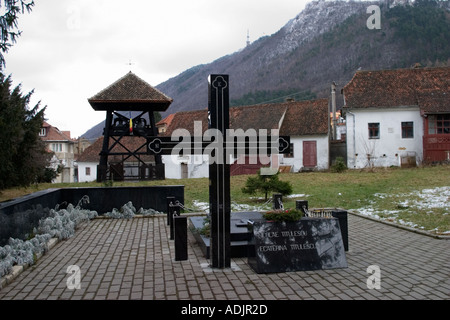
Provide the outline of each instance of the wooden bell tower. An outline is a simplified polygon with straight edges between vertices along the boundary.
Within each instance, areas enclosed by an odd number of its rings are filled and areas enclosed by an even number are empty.
[[[124,169],[125,163],[131,159],[137,164],[138,180],[161,180],[165,178],[164,165],[159,154],[154,156],[154,164],[150,164],[142,159],[147,156],[146,147],[146,137],[157,136],[158,132],[156,127],[154,112],[163,112],[167,110],[173,100],[140,78],[130,71],[130,72],[88,100],[94,111],[106,111],[106,117],[102,150],[100,154],[100,162],[97,169],[97,181],[101,182],[113,179],[117,181],[127,179],[127,174]],[[108,160],[110,156],[114,156],[116,161],[110,164]]]

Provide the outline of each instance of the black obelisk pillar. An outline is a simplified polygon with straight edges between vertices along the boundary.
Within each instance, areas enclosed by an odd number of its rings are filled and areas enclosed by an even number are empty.
[[[216,146],[213,157],[210,153],[209,173],[210,187],[209,193],[210,195],[210,210],[211,242],[210,248],[211,254],[211,266],[214,268],[229,268],[231,264],[230,253],[230,215],[231,211],[230,200],[230,166],[226,158],[226,153],[223,147],[224,143],[219,141]],[[225,142],[226,131],[229,127],[229,79],[228,75],[209,75],[209,97],[208,106],[209,128],[219,130],[216,132],[221,134]]]

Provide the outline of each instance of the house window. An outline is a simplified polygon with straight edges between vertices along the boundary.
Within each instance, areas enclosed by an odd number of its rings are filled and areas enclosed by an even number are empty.
[[[290,152],[291,153],[285,154],[284,153],[284,158],[294,158],[294,149],[293,145],[291,145]]]
[[[380,137],[380,124],[378,123],[369,123],[368,125],[369,139],[379,139]]]
[[[46,128],[41,128],[40,132],[39,133],[40,138],[41,137],[45,137],[46,135]]]
[[[60,143],[55,143],[53,144],[52,145],[52,151],[55,152],[62,152],[62,144]]]
[[[401,123],[402,133],[402,138],[414,138],[414,123],[412,122],[403,122]]]
[[[90,167],[86,167],[85,170],[85,174],[86,176],[90,176],[91,174],[91,168]]]
[[[430,115],[428,118],[428,134],[450,134],[450,114],[445,114],[441,115]]]
[[[284,158],[294,158],[294,153],[292,152],[288,154],[286,154],[285,153]]]

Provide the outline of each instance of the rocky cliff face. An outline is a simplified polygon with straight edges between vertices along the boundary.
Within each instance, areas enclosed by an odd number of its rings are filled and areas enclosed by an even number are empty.
[[[277,46],[270,56],[284,54],[292,51],[311,40],[335,27],[349,17],[357,13],[365,12],[366,8],[371,4],[379,4],[379,2],[370,2],[323,1],[313,1],[307,4],[304,10],[286,24],[280,31],[280,35]]]

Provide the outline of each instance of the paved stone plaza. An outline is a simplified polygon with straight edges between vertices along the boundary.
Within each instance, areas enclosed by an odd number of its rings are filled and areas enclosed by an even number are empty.
[[[0,300],[47,299],[87,299],[212,300],[260,300],[295,299],[382,300],[405,299],[413,300],[420,299],[446,300],[450,299],[450,240],[435,238],[395,227],[354,215],[349,213],[349,250],[347,254],[348,268],[340,269],[267,274],[257,274],[249,267],[245,258],[232,258],[232,269],[217,270],[209,268],[209,261],[204,258],[189,231],[188,261],[174,261],[174,243],[169,238],[169,228],[166,224],[166,216],[129,219],[95,219],[79,230],[73,238],[59,243],[40,259],[37,264],[25,270],[14,280],[0,291]],[[367,279],[372,275],[367,272],[367,268],[373,265],[379,266],[381,272],[380,289],[368,289]],[[70,289],[67,283],[71,274],[67,274],[67,268],[72,265],[79,266],[81,273],[80,289]]]

